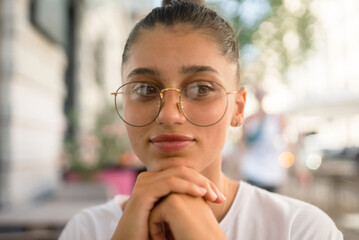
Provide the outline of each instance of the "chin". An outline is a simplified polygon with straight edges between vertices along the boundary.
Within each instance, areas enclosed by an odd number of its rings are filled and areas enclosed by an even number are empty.
[[[149,164],[152,165],[148,167],[148,171],[162,171],[167,169],[172,168],[183,166],[190,168],[194,168],[193,164],[189,164],[191,163],[187,160],[189,159],[180,158],[172,157],[170,158],[164,158],[159,160],[155,163],[153,164]]]

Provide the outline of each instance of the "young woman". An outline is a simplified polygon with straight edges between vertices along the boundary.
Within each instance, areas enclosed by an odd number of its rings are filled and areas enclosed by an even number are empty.
[[[205,7],[201,1],[165,1],[164,6],[155,9],[136,25],[129,36],[123,53],[122,74],[124,84],[115,93],[117,111],[127,127],[128,136],[134,151],[147,168],[146,172],[140,174],[130,196],[117,196],[106,204],[82,211],[69,222],[59,239],[155,239],[264,239],[342,239],[342,235],[328,216],[317,208],[306,203],[291,199],[259,189],[244,182],[237,182],[230,179],[221,172],[221,154],[228,128],[239,126],[243,121],[243,113],[247,92],[243,89],[238,90],[239,82],[239,55],[237,43],[231,27],[215,12]]]

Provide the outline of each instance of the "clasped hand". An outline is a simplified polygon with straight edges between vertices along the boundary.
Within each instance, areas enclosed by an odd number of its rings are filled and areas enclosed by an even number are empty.
[[[174,167],[158,172],[144,172],[139,175],[132,193],[125,206],[124,211],[113,236],[112,240],[124,239],[129,240],[137,240],[150,239],[154,240],[171,239],[226,239],[219,226],[218,222],[207,202],[222,203],[226,200],[223,195],[219,190],[214,183],[199,173],[192,169],[185,167]]]

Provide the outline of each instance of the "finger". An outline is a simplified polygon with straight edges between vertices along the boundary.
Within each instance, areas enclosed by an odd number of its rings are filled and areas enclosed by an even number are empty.
[[[178,177],[172,176],[155,183],[153,187],[157,191],[156,194],[158,197],[162,197],[167,195],[171,193],[178,193],[191,195],[195,197],[204,197],[207,193],[207,188],[204,188],[194,183],[184,179]]]
[[[205,200],[213,202],[217,202],[219,203],[224,201],[224,199],[223,195],[219,190],[216,185],[207,178],[193,169],[181,166],[182,167],[178,167],[165,170],[161,173],[165,176],[176,176],[185,179],[194,183],[202,187],[207,189],[207,193],[204,197]]]
[[[214,203],[223,203],[226,199],[226,198],[223,194],[217,187],[214,183],[211,182],[209,183],[211,190],[212,188],[216,197],[217,198],[211,201]],[[205,200],[207,200],[206,197]]]
[[[172,193],[177,193],[190,195],[194,197],[203,197],[207,194],[208,188],[201,187],[197,184],[180,177],[174,176],[162,176],[159,180],[156,175],[144,174],[139,177],[136,183],[135,187],[131,194],[131,198],[132,208],[136,208],[140,207],[145,210],[150,211],[156,203],[162,198]],[[151,180],[151,177],[156,179],[156,181]],[[213,198],[213,202],[214,200],[217,198]]]
[[[167,240],[168,238],[169,226],[165,223],[162,215],[162,211],[159,209],[163,207],[159,205],[159,206],[156,207],[155,210],[151,211],[148,222],[149,224],[148,229],[149,227],[149,234],[151,239],[154,240]]]
[[[149,227],[150,233],[150,239],[153,240],[166,240],[165,230],[163,224],[164,223],[158,222],[156,223],[152,222]]]
[[[207,201],[215,203],[220,203],[224,201],[223,194],[219,190],[214,183],[193,169],[181,166],[180,167],[170,168],[160,172],[144,172],[139,175],[135,186],[136,192],[140,195],[144,195],[152,198],[151,203],[157,202],[161,198],[171,193],[179,193],[188,194],[197,197],[203,197]],[[150,210],[153,205],[151,204],[148,210]],[[147,201],[143,197],[142,200]],[[185,180],[183,182],[179,179]]]
[[[163,224],[164,228],[165,235],[167,240],[175,240],[174,236],[173,235],[171,230],[170,229],[169,224],[165,223]]]

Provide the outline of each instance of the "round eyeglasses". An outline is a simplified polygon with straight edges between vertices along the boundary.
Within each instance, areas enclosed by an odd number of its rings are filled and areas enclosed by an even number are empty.
[[[167,91],[175,91],[179,93],[179,101],[177,104],[178,109],[185,117],[188,121],[197,126],[206,127],[213,125],[220,121],[224,116],[226,112],[228,104],[228,99],[227,95],[237,93],[237,91],[231,91],[227,92],[223,86],[215,81],[200,81],[190,82],[181,89],[173,88],[168,88],[160,89],[154,83],[148,82],[129,82],[119,87],[117,91],[111,94],[115,96],[115,104],[117,113],[126,124],[137,127],[142,127],[151,124],[158,116],[164,103],[164,93]]]

